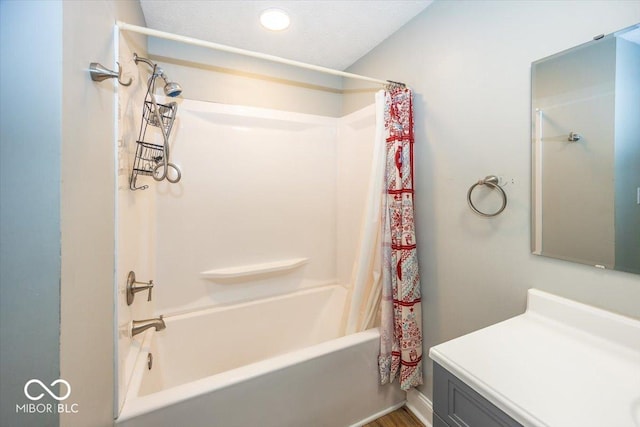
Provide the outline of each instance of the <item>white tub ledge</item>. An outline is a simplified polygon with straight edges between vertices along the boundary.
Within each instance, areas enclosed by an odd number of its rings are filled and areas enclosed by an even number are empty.
[[[286,273],[307,264],[309,260],[308,258],[294,258],[283,260],[275,261],[264,263],[246,265],[208,270],[200,273],[202,278],[214,281],[238,281],[247,278],[253,279],[257,276],[268,276]]]

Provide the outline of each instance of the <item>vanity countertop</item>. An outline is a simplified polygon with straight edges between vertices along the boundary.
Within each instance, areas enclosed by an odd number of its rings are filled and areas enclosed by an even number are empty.
[[[433,347],[429,353],[431,358],[518,422],[525,426],[544,427],[601,427],[605,426],[626,427],[640,427],[640,321],[530,288],[528,292],[527,310],[524,314]]]

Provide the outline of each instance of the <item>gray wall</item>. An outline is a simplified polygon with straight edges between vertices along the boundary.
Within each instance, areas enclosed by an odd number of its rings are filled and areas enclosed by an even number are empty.
[[[101,0],[97,1],[64,1],[63,104],[62,130],[63,134],[62,150],[61,227],[62,254],[60,356],[60,375],[70,382],[74,391],[70,399],[79,404],[79,413],[61,415],[61,425],[67,427],[109,426],[113,424],[114,412],[114,332],[115,210],[115,193],[116,177],[114,123],[116,87],[113,80],[96,83],[90,80],[87,69],[90,62],[97,61],[110,68],[114,68],[114,24],[117,19],[145,25],[138,1]]]
[[[407,82],[415,90],[416,156],[416,206],[418,247],[423,291],[424,349],[524,312],[527,288],[534,287],[630,316],[640,317],[640,276],[613,271],[604,271],[578,264],[536,256],[530,253],[530,164],[531,160],[530,109],[530,62],[590,40],[595,34],[612,32],[640,21],[640,1],[531,2],[437,1],[349,69],[353,72]],[[510,181],[505,188],[510,203],[503,214],[492,219],[480,218],[472,213],[466,203],[466,192],[472,183],[490,173],[502,175]],[[350,111],[365,103],[371,95],[354,93],[345,100],[345,110]],[[431,398],[431,363],[425,363],[427,382],[420,390]]]
[[[114,363],[114,195],[115,191],[114,138],[114,86],[112,82],[92,83],[87,71],[90,62],[95,61],[111,68],[114,63],[113,31],[116,18],[144,25],[139,3],[132,1],[101,0],[88,2],[68,1],[0,1],[0,54],[1,204],[0,313],[1,425],[38,426],[109,426],[113,425]],[[37,415],[15,413],[15,404],[29,403],[23,393],[24,383],[34,377],[47,384],[61,377],[71,384],[71,394],[64,404],[77,404],[78,413]],[[39,403],[58,403],[46,395]],[[32,393],[40,393],[34,385]]]
[[[144,23],[138,1],[101,0],[97,1],[64,1],[63,58],[63,106],[62,129],[63,133],[61,167],[62,175],[61,200],[61,252],[62,258],[61,283],[60,373],[74,387],[70,399],[79,405],[79,413],[61,415],[61,425],[79,427],[112,425],[114,414],[114,322],[115,218],[115,139],[114,135],[115,89],[113,80],[96,83],[90,80],[87,70],[90,62],[95,61],[114,69],[114,23],[118,19],[135,23]]]
[[[418,235],[423,279],[425,348],[524,311],[526,288],[536,287],[639,318],[640,280],[636,275],[591,269],[584,266],[532,256],[529,252],[529,64],[535,60],[590,39],[593,35],[621,28],[640,21],[640,2],[541,3],[535,2],[437,2],[353,67],[354,72],[406,81],[416,89],[416,158]],[[91,83],[85,70],[91,60],[113,66],[112,25],[116,18],[133,21],[142,19],[137,3],[104,0],[92,2],[0,2],[0,35],[1,43],[0,159],[1,221],[0,358],[2,425],[58,425],[55,416],[30,422],[13,418],[14,405],[26,380],[37,376],[45,382],[61,376],[69,380],[81,413],[63,417],[62,426],[110,426],[113,408],[113,229],[114,225],[113,100],[111,82]],[[464,198],[470,184],[487,173],[499,173],[516,181],[506,188],[511,201],[506,213],[489,221],[471,215]],[[371,92],[351,92],[346,110],[371,103]],[[46,79],[34,60],[51,70]],[[430,364],[427,383],[422,389],[430,397]]]
[[[615,186],[616,222],[616,267],[629,271],[634,271],[640,273],[640,206],[637,202],[637,189],[640,185],[640,119],[640,78],[640,46],[623,39],[617,38],[616,53],[616,130],[615,150],[616,172]]]
[[[0,267],[0,424],[8,426],[58,426],[57,414],[16,414],[16,404],[31,403],[23,393],[24,384],[31,379],[38,379],[47,385],[59,378],[60,288],[60,160],[62,101],[62,3],[49,1],[19,2],[2,1],[0,5],[0,136]],[[47,395],[37,403],[58,403]],[[41,393],[35,385],[31,394]],[[46,64],[47,74],[43,73],[42,64]]]

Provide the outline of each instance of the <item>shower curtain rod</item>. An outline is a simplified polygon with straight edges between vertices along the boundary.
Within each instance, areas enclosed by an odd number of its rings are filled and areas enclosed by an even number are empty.
[[[234,47],[170,33],[130,24],[118,20],[115,25],[121,30],[128,31],[164,39],[176,41],[184,43],[216,50],[228,52],[275,62],[339,76],[367,81],[385,85],[394,84],[404,85],[403,83],[386,80],[377,79],[352,73],[342,71],[288,59],[276,56]]]

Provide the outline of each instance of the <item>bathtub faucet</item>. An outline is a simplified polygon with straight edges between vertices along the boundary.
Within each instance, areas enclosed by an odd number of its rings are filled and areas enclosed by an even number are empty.
[[[131,329],[132,336],[134,336],[152,327],[153,327],[158,331],[165,329],[166,327],[165,323],[163,319],[163,314],[158,318],[139,320],[140,321],[134,320],[132,322],[132,331]]]

